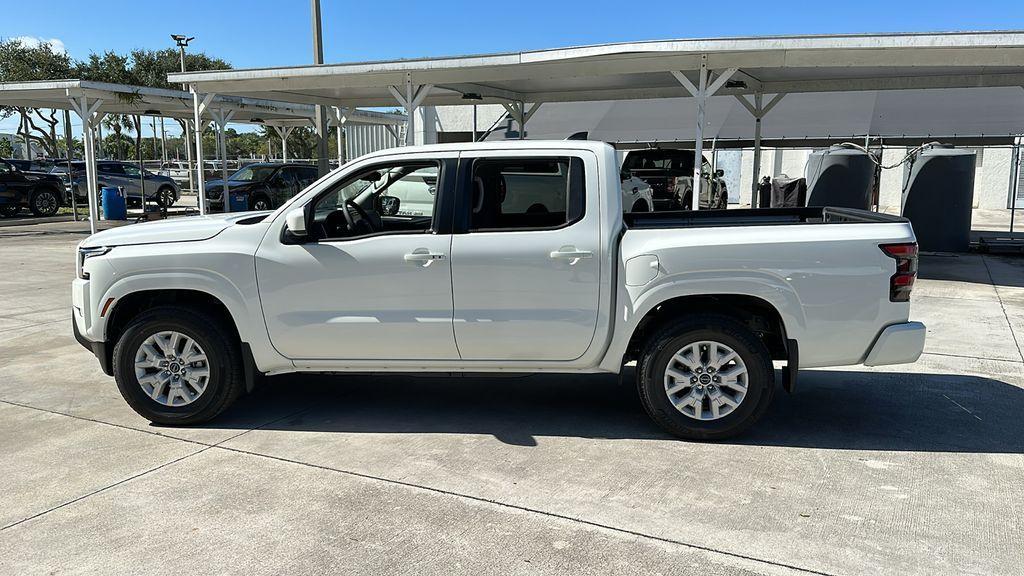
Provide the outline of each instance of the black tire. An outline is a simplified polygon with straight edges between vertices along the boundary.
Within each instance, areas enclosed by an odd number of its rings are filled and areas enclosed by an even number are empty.
[[[264,211],[273,209],[272,204],[269,198],[262,194],[256,194],[251,197],[249,203],[249,209],[255,211]]]
[[[0,206],[0,215],[7,217],[14,217],[18,215],[21,209],[20,205],[16,204],[5,204]]]
[[[630,212],[649,212],[650,210],[648,205],[646,201],[642,200],[638,200],[632,205]]]
[[[52,216],[56,214],[60,207],[61,203],[61,197],[58,192],[50,188],[40,188],[35,191],[32,196],[30,202],[30,210],[36,216]]]
[[[154,423],[169,425],[186,425],[206,422],[216,417],[235,401],[245,388],[239,341],[219,320],[189,308],[176,306],[163,306],[148,310],[133,319],[122,333],[113,350],[113,372],[120,392],[130,407],[140,415]],[[167,406],[152,399],[142,388],[135,374],[135,354],[146,339],[155,333],[169,330],[177,331],[195,340],[206,354],[209,371],[209,378],[205,389],[192,403],[181,406]]]
[[[691,440],[721,440],[739,435],[756,423],[765,412],[773,399],[775,388],[774,372],[769,351],[762,341],[741,323],[729,316],[713,314],[701,314],[686,317],[656,333],[648,340],[637,366],[637,383],[641,402],[651,418],[666,431],[681,438]],[[712,420],[698,420],[676,409],[666,392],[665,371],[672,357],[687,345],[706,340],[724,344],[737,353],[747,368],[747,391],[737,407],[720,418]]]
[[[176,200],[174,190],[171,186],[164,186],[158,189],[156,197],[156,202],[162,209],[170,208]]]

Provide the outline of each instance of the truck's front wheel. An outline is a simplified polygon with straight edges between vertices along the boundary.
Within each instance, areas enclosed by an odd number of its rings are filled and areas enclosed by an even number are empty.
[[[774,394],[774,373],[769,352],[761,340],[741,323],[727,316],[708,314],[685,318],[656,334],[648,341],[637,368],[639,394],[645,409],[654,421],[667,431],[682,438],[697,440],[718,440],[738,435],[754,424],[765,412]]]
[[[224,328],[218,320],[188,308],[165,306],[152,309],[133,319],[120,336],[113,351],[114,376],[122,396],[137,413],[154,423],[173,425],[197,424],[211,420],[229,406],[241,393],[244,382],[237,339]]]

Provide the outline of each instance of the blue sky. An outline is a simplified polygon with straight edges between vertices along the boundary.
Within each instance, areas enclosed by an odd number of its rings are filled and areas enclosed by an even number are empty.
[[[520,0],[516,2],[435,0],[374,2],[322,0],[325,61],[336,62],[495,52],[634,40],[750,35],[1024,29],[1024,0],[906,2],[862,0],[856,3],[791,1],[753,2],[742,0],[691,3],[686,1]],[[174,2],[49,0],[43,8],[32,2],[7,2],[0,23],[0,37],[31,37],[58,40],[74,58],[86,58],[91,51],[173,47],[169,34],[182,33],[196,37],[193,48],[223,58],[240,68],[305,64],[311,62],[310,8],[307,0],[178,0]],[[11,131],[10,122],[0,122],[0,131]]]
[[[692,3],[683,1],[521,0],[517,2],[432,0],[379,2],[322,0],[326,60],[330,62],[506,51],[631,40],[773,34],[1024,29],[1024,3],[1019,0],[902,2],[863,0],[853,3],[815,1],[752,2],[740,0]],[[186,33],[197,38],[193,47],[230,60],[237,68],[303,64],[311,61],[310,11],[307,0],[276,0],[147,2],[52,0],[45,3],[45,13],[33,2],[7,2],[0,20],[0,37],[29,36],[60,39],[74,57],[83,58],[91,51],[171,47],[170,33]]]

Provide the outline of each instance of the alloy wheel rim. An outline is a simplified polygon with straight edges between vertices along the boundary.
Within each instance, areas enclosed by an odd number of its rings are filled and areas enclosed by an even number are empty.
[[[210,373],[208,360],[205,352],[195,339],[176,331],[162,331],[151,335],[139,346],[134,359],[134,368],[137,381],[144,393],[157,403],[170,407],[179,407],[193,403],[201,396],[208,386]]]
[[[50,212],[51,210],[55,211],[56,207],[56,199],[51,193],[42,193],[37,196],[36,205],[37,209],[41,212]]]
[[[664,382],[666,395],[677,411],[690,418],[701,421],[710,421],[725,417],[734,412],[741,404],[746,396],[748,388],[748,372],[744,362],[736,351],[722,343],[713,341],[699,341],[685,345],[673,355],[665,369]]]

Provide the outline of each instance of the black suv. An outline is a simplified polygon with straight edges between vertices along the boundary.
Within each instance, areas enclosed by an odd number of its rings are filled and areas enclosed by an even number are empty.
[[[22,207],[28,207],[36,216],[50,216],[56,214],[59,208],[66,204],[64,191],[65,187],[63,180],[59,177],[44,173],[23,171],[10,161],[0,159],[0,214],[9,217],[16,216]]]
[[[254,163],[241,168],[228,178],[228,187],[231,194],[245,196],[248,210],[270,210],[276,208],[305,188],[318,178],[317,167],[309,165],[276,163]],[[209,210],[216,212],[223,211],[224,207],[223,192],[223,180],[206,181],[206,195]]]

